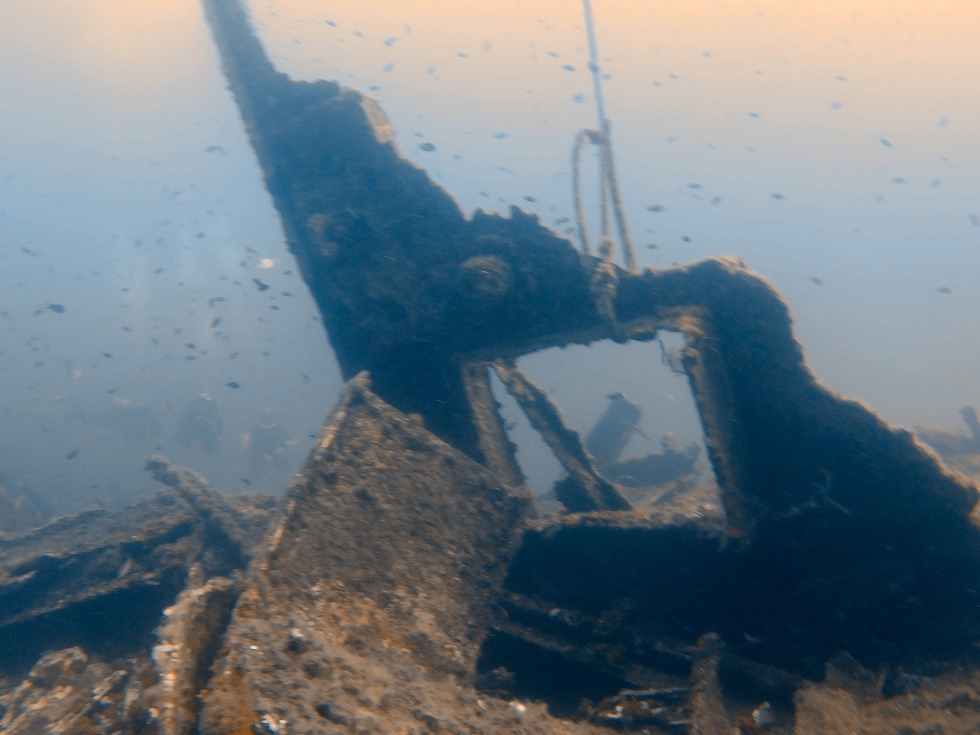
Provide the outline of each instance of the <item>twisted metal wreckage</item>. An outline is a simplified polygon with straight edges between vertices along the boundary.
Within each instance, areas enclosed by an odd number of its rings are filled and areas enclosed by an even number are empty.
[[[731,257],[636,273],[583,253],[515,207],[507,218],[478,212],[467,220],[449,195],[398,153],[389,124],[374,102],[333,82],[295,82],[273,69],[238,0],[202,0],[229,80],[293,252],[321,313],[348,386],[287,496],[265,542],[255,540],[256,513],[245,519],[196,477],[154,458],[148,467],[175,492],[167,497],[172,517],[200,517],[157,529],[115,576],[97,595],[53,573],[35,541],[4,546],[0,652],[28,634],[65,645],[75,639],[51,633],[80,603],[86,621],[127,590],[151,630],[154,611],[174,598],[148,667],[158,676],[140,695],[117,705],[120,720],[163,732],[608,732],[832,732],[841,706],[854,718],[925,717],[927,695],[909,699],[926,668],[937,678],[956,661],[962,679],[949,679],[949,692],[968,691],[965,654],[980,638],[980,534],[974,514],[978,486],[951,472],[916,437],[820,384],[807,366],[785,303],[770,284]],[[516,368],[515,358],[542,348],[601,340],[650,341],[663,329],[684,334],[683,362],[700,414],[725,515],[633,512],[617,486],[603,477],[548,397]],[[494,369],[568,471],[556,489],[569,514],[537,520],[489,386]],[[946,732],[969,732],[978,717],[967,708],[945,721]],[[5,703],[8,726],[30,696],[24,692]],[[160,538],[184,550],[165,563]],[[152,576],[157,586],[145,600],[137,592]],[[148,572],[151,557],[168,572]]]

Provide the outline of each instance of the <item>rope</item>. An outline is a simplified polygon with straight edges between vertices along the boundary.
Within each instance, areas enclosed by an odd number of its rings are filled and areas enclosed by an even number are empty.
[[[589,68],[593,76],[594,96],[598,120],[598,127],[603,128],[605,116],[601,85],[601,78],[598,60],[598,55],[590,0],[583,0],[583,7],[585,18],[590,57]]]
[[[590,58],[589,68],[593,76],[594,95],[598,120],[598,129],[580,131],[576,137],[572,154],[572,182],[576,224],[582,249],[585,254],[591,254],[585,224],[584,209],[581,196],[580,169],[581,153],[587,142],[599,148],[600,168],[600,219],[602,237],[599,252],[604,261],[610,262],[615,244],[610,235],[609,208],[611,204],[626,267],[631,271],[636,271],[635,254],[619,189],[612,152],[610,121],[606,118],[602,94],[601,75],[590,0],[583,0]]]
[[[573,148],[571,160],[573,200],[577,231],[583,253],[587,255],[591,254],[587,234],[584,215],[584,209],[581,197],[579,162],[582,148],[588,143],[590,131],[582,130],[576,136]]]

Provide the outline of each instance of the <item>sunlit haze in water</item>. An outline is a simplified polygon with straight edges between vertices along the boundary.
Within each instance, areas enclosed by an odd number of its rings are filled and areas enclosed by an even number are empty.
[[[0,5],[0,467],[6,484],[28,485],[58,511],[129,501],[151,487],[139,458],[156,449],[230,490],[279,490],[297,468],[341,386],[316,310],[289,254],[198,4],[191,0],[146,2],[7,0]],[[980,2],[904,0],[593,1],[604,100],[635,245],[642,265],[664,266],[714,255],[739,255],[785,294],[813,369],[832,388],[866,401],[894,423],[959,425],[958,407],[980,403],[980,287]],[[296,79],[334,79],[378,99],[392,120],[402,151],[455,196],[464,210],[524,208],[573,239],[570,152],[577,131],[597,125],[581,2],[535,2],[254,0],[252,16],[276,66]],[[533,356],[525,367],[561,401],[573,426],[585,432],[613,389],[641,393],[646,369],[660,368],[657,349],[632,349]],[[181,413],[202,392],[218,402],[224,428],[219,452],[178,446],[173,435]],[[668,377],[651,382],[662,401],[648,406],[646,434],[674,431],[683,442],[697,435],[697,421]],[[288,467],[249,468],[248,449],[255,427],[272,417],[289,431]],[[148,442],[96,424],[92,416],[119,410],[123,400],[151,409],[160,429]],[[590,222],[597,223],[594,159],[585,166]]]

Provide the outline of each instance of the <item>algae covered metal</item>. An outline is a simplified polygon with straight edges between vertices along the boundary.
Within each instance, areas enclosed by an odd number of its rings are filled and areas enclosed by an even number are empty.
[[[970,655],[980,640],[980,534],[974,517],[978,486],[950,470],[913,433],[890,426],[867,406],[838,395],[815,378],[794,335],[790,309],[773,286],[734,258],[716,258],[667,269],[626,270],[586,254],[516,207],[506,217],[481,213],[466,218],[449,195],[400,154],[383,112],[369,98],[330,82],[295,82],[273,69],[238,0],[202,0],[228,78],[287,236],[349,384],[275,513],[267,499],[231,501],[207,489],[203,479],[153,457],[147,467],[171,490],[133,510],[70,519],[0,543],[0,651],[8,652],[0,672],[0,728],[25,734],[51,725],[42,705],[59,689],[63,713],[80,731],[178,733],[481,733],[672,732],[711,733],[976,732],[980,724],[974,688],[980,672]],[[633,509],[613,474],[623,437],[606,446],[570,431],[548,394],[519,371],[516,358],[545,347],[599,341],[650,341],[665,329],[684,336],[679,364],[690,380],[720,494],[721,512],[692,503]],[[568,472],[557,488],[566,513],[537,519],[490,388],[491,371],[506,385]]]

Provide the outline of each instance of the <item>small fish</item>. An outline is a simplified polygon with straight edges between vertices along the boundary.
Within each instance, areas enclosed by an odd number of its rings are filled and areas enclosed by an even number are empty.
[[[66,456],[66,460],[71,460],[77,457],[80,453],[80,449],[74,449],[68,452]]]
[[[654,204],[646,207],[646,210],[652,212],[660,212],[665,210],[664,206],[659,204]]]
[[[236,381],[231,381],[224,384],[228,387],[236,390],[240,388],[242,386]]]
[[[269,289],[269,285],[261,281],[257,278],[253,278],[253,283],[255,283],[258,288],[259,292],[265,291]]]
[[[222,317],[217,317],[212,320],[210,324],[210,328],[215,328],[219,325],[220,325],[222,321]]]
[[[815,276],[811,276],[810,275],[809,280],[816,285],[823,285],[823,282],[821,278]]]
[[[65,306],[61,304],[50,303],[44,308],[58,314],[64,313],[66,310]]]
[[[942,286],[937,288],[937,292],[944,294],[952,294],[954,290],[950,287],[946,286]]]
[[[205,153],[215,153],[215,152],[224,154],[225,152],[223,147],[219,145],[212,145],[205,149]]]

